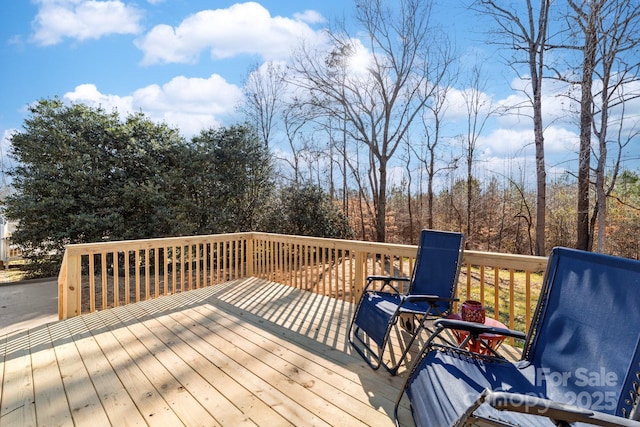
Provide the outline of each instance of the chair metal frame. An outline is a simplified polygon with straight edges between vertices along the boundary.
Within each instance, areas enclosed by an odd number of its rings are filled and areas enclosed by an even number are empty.
[[[446,372],[448,376],[467,384],[471,391],[483,386],[483,375],[491,376],[491,383],[465,408],[460,409],[455,426],[513,426],[512,421],[526,424],[534,420],[539,425],[571,426],[575,423],[592,425],[640,427],[640,327],[638,305],[640,298],[640,261],[632,260],[562,248],[554,248],[551,254],[533,321],[527,334],[517,331],[450,319],[439,319],[434,322],[435,331],[427,340],[411,368],[395,404],[394,419],[398,427],[398,408],[409,387],[420,402],[410,402],[415,419],[415,408],[431,402],[432,411],[419,416],[432,418],[439,412],[454,408],[422,398],[426,392],[445,387],[446,379],[436,372]],[[549,366],[557,366],[559,372],[568,367],[587,366],[604,370],[614,366],[620,371],[616,374],[617,382],[608,396],[613,408],[591,407],[591,402],[579,407],[578,399],[571,403],[567,393],[575,384],[541,380],[537,375]],[[450,343],[443,332],[449,329],[467,330],[470,338],[478,339],[482,333],[492,333],[525,340],[522,358],[517,362],[508,361],[492,349],[490,356],[467,352],[463,344]],[[611,339],[612,328],[623,328],[619,333],[628,338],[623,355],[617,354],[615,348],[593,348],[589,331],[598,330],[597,335]],[[618,307],[624,319],[634,324],[595,326],[584,321],[596,316],[607,319],[613,307]],[[525,375],[524,391],[515,386],[509,390],[501,390],[502,386],[515,378],[499,377],[497,373],[525,373],[528,368],[528,374],[535,373],[535,382]],[[575,341],[581,339],[580,348],[590,348],[591,352],[566,355],[564,349],[575,348]],[[583,308],[567,310],[568,304],[580,304],[575,295],[583,293],[588,302]],[[606,299],[593,301],[588,300],[593,289]],[[485,412],[477,413],[481,406]],[[593,283],[585,286],[585,280]]]
[[[422,230],[414,267],[411,278],[405,277],[374,275],[366,277],[366,285],[353,316],[347,334],[350,344],[373,369],[378,369],[382,364],[390,374],[395,375],[409,352],[414,342],[422,330],[427,329],[427,319],[432,318],[443,317],[450,313],[452,303],[459,300],[455,296],[464,248],[464,235],[460,233],[434,230]],[[457,240],[457,257],[454,265],[450,266],[453,272],[452,276],[446,279],[451,281],[442,285],[447,287],[446,296],[443,292],[432,294],[421,293],[428,291],[428,285],[421,285],[418,278],[423,276],[429,269],[442,267],[429,264],[425,251],[438,249],[425,246],[430,238],[437,239]],[[365,338],[361,333],[368,335],[373,331],[365,329],[370,325],[358,325],[357,320],[366,298],[382,297],[390,305],[395,306],[393,314],[389,318],[381,344],[374,341],[378,346],[375,350],[366,342]],[[389,344],[389,338],[394,327],[402,317],[407,321],[402,326],[411,336],[400,356],[394,364],[390,366],[385,363],[383,359],[384,352]],[[402,293],[392,282],[410,283],[407,293]],[[372,289],[374,284],[381,281],[382,285],[379,290]],[[361,349],[360,344],[366,351]],[[371,309],[377,310],[375,306]]]

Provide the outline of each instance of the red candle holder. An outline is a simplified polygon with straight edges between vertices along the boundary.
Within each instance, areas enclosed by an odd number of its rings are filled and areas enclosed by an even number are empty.
[[[467,300],[462,303],[461,309],[461,314],[462,320],[484,324],[486,316],[486,311],[484,307],[481,302],[472,300]]]

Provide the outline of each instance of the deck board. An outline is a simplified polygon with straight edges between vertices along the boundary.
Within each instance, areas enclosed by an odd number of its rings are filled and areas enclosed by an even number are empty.
[[[116,371],[118,367],[112,365],[98,344],[96,337],[100,336],[107,327],[96,322],[97,315],[72,318],[69,327],[70,333],[80,357],[80,363],[84,365],[87,372],[74,372],[79,362],[73,359],[73,365],[68,369],[72,376],[70,386],[81,400],[87,394],[96,393],[103,409],[110,422],[114,424],[121,420],[126,426],[137,426],[146,424],[143,415],[138,409],[128,390],[124,386],[120,380]],[[91,424],[95,414],[91,411],[87,411],[86,419]],[[85,409],[77,404],[71,407],[74,411]],[[90,326],[86,324],[90,319]],[[90,329],[96,327],[95,332]]]
[[[33,389],[33,381],[31,359],[31,355],[29,351],[29,341],[27,336],[21,336],[15,344],[11,341],[7,340],[7,347],[11,347],[12,351],[7,355],[5,355],[3,384],[2,391],[2,404],[0,414],[0,420],[7,420],[7,425],[35,425],[35,411]]]
[[[275,426],[392,425],[393,405],[404,380],[402,376],[391,377],[385,370],[373,371],[348,345],[345,334],[353,311],[352,304],[260,279],[250,278],[181,293],[89,314],[0,337],[0,425],[142,425],[231,426],[246,425]],[[401,415],[405,421],[411,416],[403,406]]]
[[[72,425],[72,419],[68,404],[65,395],[64,387],[57,362],[55,353],[49,339],[49,330],[43,328],[42,333],[46,339],[38,339],[38,337],[31,337],[30,346],[32,348],[39,344],[42,345],[43,351],[32,353],[32,362],[35,397],[36,419],[47,419],[49,424],[59,426],[68,425]]]
[[[200,422],[204,425],[220,425],[215,419],[195,398],[191,393],[203,395],[212,391],[210,389],[195,388],[189,393],[172,374],[170,368],[164,365],[156,352],[162,351],[157,346],[146,347],[147,337],[150,333],[146,330],[140,329],[138,334],[134,334],[130,328],[136,325],[131,325],[127,327],[110,327],[113,335],[123,347],[132,359],[138,362],[138,366],[146,376],[154,388],[183,422],[188,425],[195,425]],[[184,375],[183,381],[187,382],[192,379]],[[114,314],[105,312],[104,315],[112,315]],[[147,357],[151,354],[157,357]]]
[[[73,322],[60,322],[53,324],[48,327],[58,367],[65,391],[63,395],[67,401],[66,408],[62,403],[57,411],[63,412],[70,411],[76,424],[92,423],[108,425],[108,418],[103,406],[90,378],[87,366],[93,366],[93,361],[88,361],[87,365],[82,361],[82,357],[67,327]],[[47,415],[43,412],[41,416],[44,420]]]
[[[143,324],[133,321],[125,322],[126,328],[114,328],[114,334],[124,344],[131,357],[137,360],[144,361],[143,369],[154,386],[186,425],[223,425],[212,414],[232,411],[223,411],[223,406],[216,402],[224,400],[224,396],[210,385],[174,351],[169,351],[166,345],[151,331]],[[243,419],[236,413],[236,418],[226,417],[227,422],[236,422],[242,426]],[[198,401],[197,396],[209,396],[206,400]],[[180,381],[174,375],[173,372],[180,372]],[[155,357],[147,357],[150,353]],[[181,382],[188,385],[188,389]]]

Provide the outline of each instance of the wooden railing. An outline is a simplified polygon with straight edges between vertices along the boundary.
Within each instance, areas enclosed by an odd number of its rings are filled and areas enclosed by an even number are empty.
[[[63,319],[85,313],[212,285],[252,275],[251,264],[245,261],[247,254],[254,255],[251,246],[251,233],[229,234],[111,242],[69,245],[66,248],[59,276],[59,318]]]
[[[59,318],[66,318],[85,313],[247,277],[258,277],[350,302],[356,302],[363,291],[366,276],[376,274],[410,276],[414,265],[417,247],[413,246],[259,233],[229,234],[70,245],[66,249],[59,277]],[[458,289],[459,300],[476,299],[485,303],[489,315],[502,321],[509,327],[524,330],[529,326],[532,310],[537,300],[546,258],[471,251],[465,251]]]

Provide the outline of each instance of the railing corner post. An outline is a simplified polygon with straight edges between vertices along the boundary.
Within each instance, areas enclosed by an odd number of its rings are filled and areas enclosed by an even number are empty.
[[[80,260],[80,255],[69,255],[68,251],[65,252],[58,280],[59,306],[59,319],[62,320],[79,315],[81,311],[80,307],[81,303],[81,283]]]
[[[246,245],[246,249],[247,253],[246,258],[246,276],[251,278],[254,274],[254,266],[256,262],[256,256],[254,242],[255,240],[252,233],[248,239],[247,238]]]
[[[356,255],[355,260],[356,263],[355,268],[355,287],[354,291],[355,295],[354,302],[358,302],[362,294],[364,288],[365,276],[365,252],[361,251],[356,251]]]
[[[59,320],[63,320],[67,318],[65,311],[65,302],[67,297],[67,293],[65,291],[67,280],[67,253],[65,249],[60,270],[58,277],[58,316]]]

